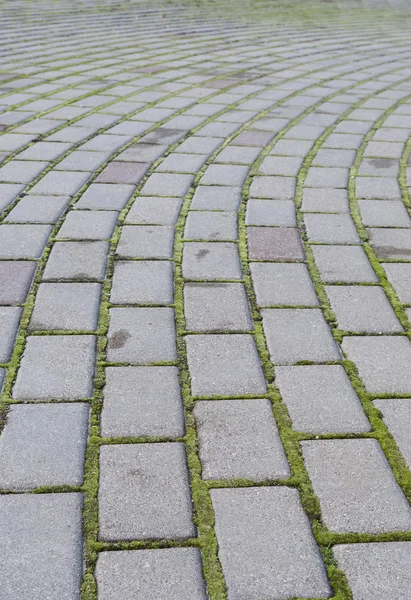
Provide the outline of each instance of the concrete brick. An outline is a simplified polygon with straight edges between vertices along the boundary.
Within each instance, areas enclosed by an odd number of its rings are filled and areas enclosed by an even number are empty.
[[[396,259],[409,260],[411,257],[411,229],[398,229],[380,228],[378,229],[368,229],[369,239],[378,258],[387,259]]]
[[[197,210],[212,210],[233,211],[237,211],[241,202],[241,187],[214,186],[197,186],[190,208]]]
[[[90,173],[70,171],[63,172],[55,170],[57,171],[50,171],[30,190],[30,194],[37,195],[64,195],[73,196],[80,190],[90,177]]]
[[[196,279],[208,281],[212,280],[229,279],[242,279],[242,273],[237,244],[232,243],[214,242],[203,243],[198,242],[187,242],[184,244],[183,257],[183,276],[187,279]]]
[[[105,278],[107,258],[109,247],[108,243],[104,242],[95,242],[84,241],[80,242],[55,242],[49,256],[43,276],[43,280],[55,279],[96,280]]]
[[[253,178],[250,188],[250,193],[251,197],[272,199],[277,200],[293,200],[295,192],[296,179],[292,177],[268,176],[257,176]]]
[[[118,217],[118,213],[114,211],[72,211],[68,213],[62,226],[56,236],[61,239],[86,240],[107,240],[111,238]]]
[[[401,302],[408,304],[411,304],[411,264],[401,263],[384,263],[382,265],[387,275],[389,281],[393,287]]]
[[[267,226],[294,227],[296,226],[295,208],[293,201],[273,200],[260,200],[252,199],[247,202],[246,221],[246,225]]]
[[[257,299],[258,306],[265,307],[278,305],[291,306],[317,306],[319,303],[307,267],[300,264],[258,263],[251,263],[250,265],[253,283]]]
[[[411,425],[411,405],[408,399],[390,399],[386,400],[378,400],[374,401],[374,405],[381,411],[385,423],[398,446],[409,468],[411,469],[411,441],[410,437]]]
[[[166,226],[124,226],[121,231],[120,240],[116,250],[119,257],[130,258],[144,258],[148,259],[157,258],[172,258],[173,254],[174,234],[174,228]]]
[[[356,283],[365,282],[374,283],[378,282],[377,276],[374,272],[362,247],[358,246],[346,246],[312,246],[313,251],[316,263],[323,281],[329,283],[343,282],[344,283]]]
[[[209,185],[238,186],[242,186],[246,180],[249,170],[247,166],[233,165],[213,165],[208,166],[208,167],[201,179],[201,184]]]
[[[238,236],[237,233],[237,215],[233,212],[189,211],[186,222],[184,236],[186,239],[199,240],[220,241],[229,240],[236,240]]]
[[[27,223],[45,223],[54,224],[61,216],[67,207],[71,197],[63,196],[47,196],[43,197],[39,196],[24,196],[6,218],[4,222]]]
[[[37,263],[26,261],[0,261],[0,305],[12,305],[24,303],[28,294],[30,286],[37,268]]]
[[[303,261],[305,257],[304,251],[299,231],[295,228],[265,227],[247,227],[247,236],[249,252],[249,256],[251,260],[266,260],[290,262],[299,261]]]
[[[178,218],[182,203],[181,199],[173,198],[140,197],[140,195],[133,204],[125,220],[126,224],[130,223],[142,225],[167,225],[171,226],[175,224]]]
[[[190,175],[182,174],[154,173],[148,179],[141,190],[142,195],[153,196],[160,196],[183,197],[187,194],[194,180],[194,176]]]
[[[52,229],[49,225],[2,224],[0,227],[0,258],[10,258],[14,259],[23,258],[40,258],[46,245]]]
[[[11,358],[22,312],[22,309],[18,307],[6,307],[0,306],[0,363],[7,363]]]
[[[308,213],[304,215],[304,220],[309,241],[314,242],[318,242],[332,244],[360,244],[360,239],[352,219],[348,214],[314,214]]]
[[[110,301],[115,304],[148,304],[165,305],[172,304],[174,295],[173,276],[173,263],[166,261],[121,261],[115,263],[113,281],[110,298]]]
[[[81,209],[119,210],[122,210],[126,205],[133,192],[134,188],[134,185],[118,184],[114,185],[101,183],[92,183],[87,189],[76,204],[75,207]]]
[[[368,227],[403,227],[407,228],[411,227],[411,221],[407,211],[404,205],[401,201],[368,200],[362,201],[360,199],[359,204],[363,224]]]

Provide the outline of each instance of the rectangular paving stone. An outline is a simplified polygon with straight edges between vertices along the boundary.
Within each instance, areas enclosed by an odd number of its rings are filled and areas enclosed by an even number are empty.
[[[84,151],[80,149],[72,152],[65,158],[57,164],[56,169],[64,171],[82,171],[93,172],[96,170],[109,158],[110,154],[105,152],[89,151]]]
[[[182,174],[154,173],[148,179],[141,190],[141,194],[149,196],[160,196],[183,197],[187,194],[194,180],[194,175]]]
[[[86,403],[27,405],[12,405],[3,431],[0,437],[0,490],[26,491],[42,486],[72,485],[79,486],[83,484],[84,457],[88,433],[89,407]]]
[[[209,281],[213,280],[234,279],[242,279],[242,272],[238,249],[236,243],[222,242],[185,242],[183,252],[183,261],[182,265],[183,275],[184,279],[195,279]]]
[[[65,172],[54,170],[56,171],[50,171],[30,190],[30,194],[35,195],[64,195],[73,196],[80,190],[90,177],[90,173],[71,171],[65,171]]]
[[[378,282],[378,278],[372,268],[362,247],[358,246],[334,246],[330,245],[324,246],[314,246],[312,248],[317,266],[319,270],[322,280],[327,283],[334,283],[338,282],[349,283],[354,283],[367,282],[371,283]]]
[[[105,541],[143,539],[183,539],[195,536],[195,529],[192,520],[192,509],[184,443],[170,443],[109,445],[100,447],[100,472],[99,505],[100,538]]]
[[[108,164],[98,176],[95,181],[99,183],[126,184],[138,184],[143,178],[149,169],[150,164],[133,162],[115,162],[113,161]]]
[[[234,240],[238,239],[237,230],[237,217],[236,213],[232,212],[193,211],[189,211],[186,221],[184,236],[186,239],[215,241]]]
[[[92,183],[87,189],[76,204],[76,208],[108,210],[122,210],[126,205],[133,192],[134,188],[134,185],[116,184]]]
[[[266,385],[253,336],[246,334],[223,334],[221,335],[190,335],[185,338],[187,347],[188,364],[191,378],[191,386],[192,394],[196,396],[223,396],[251,394],[266,394]]]
[[[295,430],[307,433],[317,434],[338,433],[353,433],[370,431],[371,426],[363,411],[361,404],[342,366],[338,365],[305,365],[303,366],[280,366],[275,369],[276,375],[275,382],[286,405]]]
[[[118,213],[114,211],[71,211],[67,215],[63,224],[57,234],[57,238],[80,240],[106,240],[111,238],[118,217]]]
[[[70,197],[66,196],[24,196],[6,218],[4,222],[33,223],[47,223],[54,224],[61,216],[67,207],[70,201]]]
[[[70,149],[72,145],[70,142],[42,141],[41,142],[37,141],[37,142],[19,154],[19,159],[27,161],[53,161]]]
[[[19,195],[24,189],[26,185],[18,184],[0,183],[0,209],[1,211],[7,208]]]
[[[177,221],[182,205],[182,200],[177,198],[166,198],[144,197],[138,196],[132,206],[125,219],[125,223],[141,224],[146,225],[164,225],[173,226]]]
[[[306,228],[309,241],[330,244],[360,244],[360,239],[353,221],[350,215],[346,214],[322,214],[308,213],[304,215],[304,221]]]
[[[261,173],[267,175],[296,176],[301,168],[303,163],[303,159],[299,157],[275,156],[267,156],[262,162],[260,168]]]
[[[332,133],[327,138],[324,143],[324,148],[349,149],[355,150],[360,147],[364,139],[363,135],[358,134],[354,134]]]
[[[46,264],[45,270],[43,276],[43,280],[56,279],[94,280],[104,279],[105,275],[109,246],[107,242],[101,242],[82,241],[78,242],[56,242],[53,246]]]
[[[313,145],[313,141],[303,140],[299,140],[281,139],[276,142],[274,147],[271,151],[270,155],[275,155],[288,156],[295,157],[293,156],[304,158],[308,154],[311,149]]]
[[[304,184],[305,187],[321,188],[319,189],[328,188],[346,188],[348,184],[348,168],[334,167],[309,167]]]
[[[42,254],[52,230],[51,226],[47,225],[3,224],[0,227],[0,258],[10,258],[14,259],[23,258],[41,258]]]
[[[204,174],[201,179],[201,183],[207,185],[239,186],[243,185],[247,177],[249,170],[247,166],[233,165],[219,165],[213,164],[208,166]]]
[[[393,287],[401,302],[408,304],[411,304],[411,265],[404,263],[383,263],[382,265],[387,275],[389,281]]]
[[[353,532],[374,534],[397,531],[406,531],[411,529],[411,509],[404,494],[395,479],[388,462],[377,440],[371,439],[326,440],[304,441],[301,444],[305,465],[316,495],[319,499],[324,523],[332,532],[341,533]]]
[[[257,299],[258,306],[265,307],[278,305],[291,306],[317,306],[319,302],[306,265],[295,264],[265,263],[250,263],[253,284]]]
[[[267,226],[296,227],[295,206],[292,201],[274,200],[264,200],[250,199],[247,204],[246,217],[246,225]]]
[[[232,479],[243,478],[256,481],[287,478],[291,473],[280,438],[277,426],[272,413],[272,408],[268,399],[248,400],[200,401],[195,404],[194,413],[198,431],[200,458],[202,465],[202,479]]]
[[[182,153],[196,153],[201,154],[206,153],[210,155],[224,142],[224,138],[220,137],[209,137],[201,136],[201,139],[195,137],[191,137],[187,138],[184,142],[175,149],[175,152]]]
[[[295,228],[267,227],[247,227],[247,235],[249,254],[250,260],[265,260],[289,262],[302,261],[305,259],[305,255],[299,230]]]
[[[0,496],[0,565],[2,576],[2,600],[14,600],[28,598],[32,600],[45,600],[45,598],[58,598],[62,600],[78,600],[83,572],[82,507],[82,493],[66,493],[64,494],[12,494]]]
[[[187,283],[184,287],[184,310],[187,329],[191,331],[247,331],[253,329],[253,323],[251,318],[247,296],[243,285],[235,283]]]
[[[215,186],[203,186],[199,185],[196,189],[191,205],[191,209],[196,210],[212,210],[233,211],[237,211],[241,202],[241,187]]]
[[[386,400],[378,400],[374,401],[374,405],[381,411],[384,421],[400,450],[409,468],[411,469],[411,404],[408,399],[388,399]]]
[[[114,270],[113,282],[111,291],[110,300],[113,304],[146,304],[167,305],[173,303],[174,290],[173,279],[173,263],[166,261],[120,261],[115,263]]]
[[[303,195],[302,206],[301,208],[302,212],[308,212],[319,213],[323,212],[328,213],[350,213],[349,209],[348,194],[347,190],[341,189],[321,189],[303,188]]]
[[[315,166],[328,167],[350,167],[353,165],[355,158],[355,152],[352,150],[345,150],[319,149],[315,157],[312,164]],[[335,187],[340,187],[338,186],[332,186]]]
[[[362,161],[358,171],[358,175],[364,175],[380,177],[397,177],[399,173],[399,161],[395,159],[389,158],[366,158],[362,160]]]
[[[402,201],[366,200],[362,201],[360,199],[359,204],[363,224],[368,227],[402,227],[407,228],[411,227],[411,220],[405,207]]]
[[[101,433],[102,437],[141,436],[150,436],[177,437],[184,436],[185,431],[183,407],[178,379],[178,371],[176,367],[106,367],[106,384],[104,388],[104,402],[101,420]]]
[[[91,397],[93,392],[93,384],[96,340],[94,336],[75,335],[71,336],[57,335],[53,336],[28,336],[13,391],[13,398],[30,401],[47,400],[74,400]]]
[[[163,259],[172,258],[173,254],[174,236],[174,228],[166,226],[124,226],[121,231],[120,240],[117,249],[118,256],[126,258],[144,258],[148,259],[153,258]]]
[[[216,521],[216,532],[219,549],[219,555],[228,589],[228,600],[240,600],[246,599],[306,597],[328,598],[331,593],[321,555],[313,537],[309,522],[302,508],[297,490],[285,487],[264,487],[212,489],[211,495]]]
[[[334,340],[328,325],[319,309],[266,309],[262,311],[263,324],[271,359],[274,364],[282,365],[293,364],[303,361],[310,361],[316,363],[341,360],[341,354],[338,346]]]
[[[37,269],[37,263],[30,261],[16,261],[0,261],[0,305],[14,305],[24,303],[28,294],[33,278]]]
[[[246,131],[241,132],[234,140],[235,145],[239,146],[262,147],[268,145],[275,136],[275,132],[263,131],[258,131],[250,129]]]
[[[108,334],[108,343],[107,360],[114,362],[123,362],[142,365],[177,360],[175,334],[174,310],[170,308],[145,308],[110,308],[110,324]]]
[[[356,180],[356,193],[358,198],[369,199],[401,200],[401,191],[397,179],[392,177],[377,178],[373,177],[358,177]]]
[[[253,178],[250,188],[250,193],[251,197],[272,199],[277,200],[293,200],[295,192],[296,179],[292,177],[268,176],[257,176]]]
[[[114,161],[127,162],[152,163],[162,156],[168,148],[168,145],[156,145],[137,143],[130,146],[113,159]]]
[[[251,165],[259,156],[260,152],[258,148],[249,147],[232,145],[230,144],[221,151],[215,159],[215,163],[229,163],[247,165]]]
[[[172,153],[163,160],[159,166],[155,169],[159,172],[190,173],[197,173],[203,166],[208,158],[208,154],[185,154],[182,156],[178,153]]]
[[[22,312],[22,309],[18,307],[6,306],[8,307],[0,306],[0,363],[7,363],[11,358]]]
[[[32,162],[16,160],[12,160],[8,163],[0,168],[0,181],[11,183],[23,183],[27,184],[30,183],[47,167],[48,163],[43,161]]]
[[[392,259],[411,260],[411,229],[398,229],[380,228],[378,229],[368,229],[369,238],[377,257],[384,259]]]

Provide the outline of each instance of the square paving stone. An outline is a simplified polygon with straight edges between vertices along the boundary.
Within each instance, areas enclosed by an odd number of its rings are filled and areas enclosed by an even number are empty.
[[[106,240],[111,238],[118,217],[118,213],[114,211],[70,211],[66,217],[64,222],[57,235],[58,238],[80,240]]]
[[[75,335],[71,336],[28,336],[13,392],[13,398],[32,401],[45,400],[74,400],[91,397],[93,392],[93,383],[96,340],[94,336]]]
[[[0,227],[0,258],[10,258],[14,259],[21,258],[40,258],[46,245],[52,230],[51,226],[45,225],[2,224]]]
[[[195,529],[192,520],[192,509],[188,473],[187,469],[185,447],[183,443],[150,443],[101,446],[100,452],[99,520],[100,524],[100,538],[104,540],[161,539],[183,539],[195,536]]]
[[[100,285],[96,283],[41,283],[38,289],[34,307],[29,326],[29,331],[42,330],[86,330],[93,331],[97,329],[100,301]]]
[[[374,401],[374,405],[381,411],[385,423],[398,446],[408,466],[411,470],[411,405],[409,399],[389,399],[387,400],[378,400]]]
[[[192,283],[184,285],[184,308],[187,330],[192,331],[247,331],[253,329],[253,323],[251,318],[247,296],[243,285],[234,283]]]
[[[167,308],[145,308],[110,308],[110,324],[108,334],[108,343],[107,360],[114,362],[123,362],[135,364],[149,364],[177,360],[175,326],[173,309]]]
[[[322,214],[308,213],[304,215],[304,220],[309,241],[330,244],[360,244],[360,239],[353,221],[350,215],[346,214]]]
[[[303,191],[302,212],[308,212],[319,213],[323,212],[328,213],[350,213],[349,209],[348,194],[347,190],[339,189],[318,189],[304,188]]]
[[[411,583],[411,542],[384,542],[380,543],[368,543],[336,545],[332,548],[339,567],[346,575],[354,600],[405,600],[409,594]]]
[[[89,406],[85,403],[62,404],[64,403],[32,406],[26,405],[13,405],[8,413],[5,427],[0,437],[0,489],[25,491],[41,486],[66,485],[79,486],[83,484],[84,457],[88,433]]]
[[[12,305],[24,303],[28,294],[30,286],[37,268],[37,263],[29,261],[0,261],[0,305]]]
[[[142,197],[138,196],[133,204],[125,220],[126,223],[130,223],[148,225],[166,225],[173,226],[177,221],[182,205],[182,200],[177,198],[168,198]]]
[[[102,437],[112,437],[131,436],[135,437],[146,436],[181,437],[185,434],[183,408],[178,378],[178,371],[176,367],[106,367],[106,384],[104,390],[104,404],[102,414]]]
[[[113,281],[110,300],[113,304],[144,304],[167,305],[173,303],[174,290],[173,279],[173,263],[166,261],[122,261],[115,263]]]
[[[355,532],[373,534],[398,531],[406,531],[411,529],[411,509],[404,494],[395,479],[388,462],[376,439],[343,439],[341,440],[326,440],[304,441],[301,444],[305,465],[316,495],[319,499],[324,523],[332,532],[341,533]]]
[[[99,593],[99,600],[133,600],[140,598],[147,600],[206,600],[207,596],[202,573],[201,555],[199,549],[189,548],[169,548],[163,549],[111,552],[103,552],[99,554],[96,569],[96,577]]]
[[[411,260],[411,229],[397,229],[381,228],[379,229],[368,229],[370,240],[377,257],[384,259],[396,259]]]
[[[407,228],[411,227],[411,221],[407,211],[404,205],[401,201],[367,200],[361,201],[360,199],[359,204],[363,224],[368,227],[403,227]]]
[[[24,196],[6,218],[4,222],[35,223],[49,223],[54,224],[60,217],[68,205],[71,197],[65,196],[46,196],[42,197],[36,196]]]
[[[153,258],[162,259],[169,259],[173,257],[174,234],[174,228],[166,226],[124,226],[121,231],[119,243],[117,247],[117,253],[119,257],[130,258],[144,258],[149,259]]]
[[[219,549],[219,555],[228,589],[228,600],[259,600],[263,598],[278,598],[305,597],[328,598],[331,593],[321,555],[313,537],[309,521],[302,508],[297,490],[285,487],[263,487],[250,488],[216,489],[210,490],[216,521],[216,533]]]
[[[305,255],[299,231],[295,228],[265,227],[247,227],[247,235],[249,254],[250,260],[265,260],[289,262],[302,261],[305,259]]]
[[[83,241],[81,242],[56,242],[53,246],[47,262],[43,277],[44,280],[53,279],[74,279],[78,280],[99,279],[104,279],[109,248],[108,242],[97,242]]]
[[[11,358],[16,337],[18,330],[22,309],[18,307],[5,306],[0,306],[0,363],[7,363]]]
[[[126,184],[138,184],[143,178],[149,169],[150,164],[133,162],[117,162],[119,161],[109,163],[98,176],[95,181],[99,183]]]
[[[166,172],[189,173],[197,173],[203,166],[208,158],[208,154],[186,154],[182,155],[178,153],[173,153],[166,157],[164,161],[157,167],[157,172]]]
[[[317,266],[319,270],[322,280],[327,283],[334,283],[338,282],[349,283],[354,283],[367,282],[371,283],[378,282],[378,278],[372,268],[362,247],[358,246],[314,246],[312,248]]]
[[[331,361],[337,361],[341,359],[341,354],[338,346],[334,340],[328,325],[319,309],[264,309],[262,313],[264,329],[272,363],[280,365],[294,364],[303,361],[309,361],[319,363]]]
[[[247,202],[246,221],[246,225],[267,226],[296,227],[295,206],[292,201],[274,200],[260,200],[252,199]]]
[[[191,205],[191,209],[200,210],[212,210],[233,211],[237,211],[241,202],[241,187],[211,186],[197,186]]]
[[[76,204],[76,208],[111,210],[122,210],[126,205],[134,190],[134,185],[116,184],[92,183],[87,189]]]
[[[200,401],[195,404],[194,413],[198,430],[200,457],[202,465],[202,479],[232,479],[243,478],[256,481],[263,481],[271,479],[281,479],[289,477],[291,473],[280,438],[277,426],[272,413],[272,408],[269,400],[234,400]]]
[[[238,239],[237,230],[237,215],[233,212],[189,211],[186,222],[184,236],[186,239],[215,241],[234,240]]]
[[[406,337],[398,336],[384,336],[380,337],[370,336],[353,336],[344,338],[342,348],[348,359],[354,362],[367,390],[371,393],[391,393],[396,394],[411,393],[411,382],[409,376],[411,365],[411,343]]]
[[[82,509],[82,495],[77,493],[63,494],[17,494],[0,496],[0,567],[2,575],[2,600],[13,600],[29,598],[33,600],[44,600],[48,598],[57,598],[61,600],[78,600],[83,572]]]
[[[397,179],[392,177],[358,177],[356,180],[356,193],[358,198],[370,199],[401,200],[401,192]]]
[[[194,396],[224,396],[250,394],[266,394],[266,385],[255,342],[251,335],[243,334],[224,334],[222,335],[198,335],[186,337],[188,361],[191,379],[191,388]]]
[[[234,186],[242,186],[244,183],[247,177],[249,169],[247,166],[233,165],[221,165],[211,164],[206,170],[201,179],[201,184],[211,185]]]
[[[315,434],[340,433],[353,433],[370,431],[371,426],[363,411],[361,404],[342,366],[338,365],[305,365],[303,366],[280,366],[276,368],[276,384],[286,405],[293,423],[293,428],[298,431]]]
[[[266,307],[278,305],[291,306],[317,306],[319,302],[306,265],[298,264],[262,263],[250,263],[253,284],[257,298],[258,306]]]
[[[30,190],[30,194],[35,195],[64,195],[73,196],[80,190],[90,177],[90,173],[67,171],[63,172],[58,170],[49,172]]]
[[[159,173],[153,173],[148,179],[142,188],[141,193],[148,196],[160,196],[183,197],[187,194],[194,180],[194,175]]]
[[[386,272],[389,281],[393,287],[401,302],[408,304],[411,304],[411,264],[391,263],[382,264]]]
[[[293,200],[295,193],[296,179],[292,177],[268,176],[257,176],[253,178],[250,188],[250,197],[264,198],[278,200]]]
[[[242,279],[242,270],[237,246],[235,243],[211,242],[207,243],[195,242],[187,242],[184,244],[183,257],[183,276],[187,279],[212,280],[233,279]]]

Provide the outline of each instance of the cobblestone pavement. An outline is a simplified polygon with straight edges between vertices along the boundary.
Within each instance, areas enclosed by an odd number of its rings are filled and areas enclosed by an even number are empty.
[[[98,0],[1,0],[0,101],[0,375],[2,381],[0,452],[0,599],[11,600],[268,600],[334,598],[338,600],[411,600],[411,27],[409,2],[376,0],[309,3],[215,1],[159,2]]]

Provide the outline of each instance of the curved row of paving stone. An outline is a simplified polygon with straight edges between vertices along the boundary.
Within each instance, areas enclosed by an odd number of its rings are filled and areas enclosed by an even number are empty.
[[[407,56],[397,40],[368,50],[368,60],[355,53],[370,43],[343,31],[339,44],[325,36],[326,46],[337,45],[335,58],[328,54],[313,71],[310,43],[319,35],[314,29],[302,44],[302,57],[274,62],[252,47],[256,62],[243,68],[231,49],[224,58],[237,64],[225,73],[198,75],[207,65],[171,77],[173,84],[161,83],[161,71],[139,82],[157,89],[136,95],[120,86],[118,99],[106,103],[128,116],[93,120],[84,129],[83,115],[67,112],[56,133],[48,120],[25,115],[28,121],[0,137],[12,151],[0,173],[10,205],[5,214],[2,269],[5,279],[2,313],[8,339],[3,365],[9,370],[2,398],[13,405],[0,438],[0,502],[7,520],[3,534],[33,566],[21,570],[21,559],[8,550],[4,570],[7,574],[6,597],[44,597],[44,593],[78,599],[82,573],[81,526],[82,491],[86,570],[82,599],[96,598],[95,573],[99,598],[225,598],[251,597],[329,596],[333,592],[349,598],[344,577],[336,569],[327,547],[340,542],[334,553],[357,598],[404,592],[395,577],[407,570],[410,553],[409,540],[410,509],[377,443],[382,443],[400,485],[408,492],[410,477],[377,413],[370,408],[371,394],[410,394],[405,388],[373,389],[366,379],[378,373],[377,351],[349,350],[368,390],[362,390],[342,357],[319,310],[347,336],[387,327],[389,334],[401,332],[380,287],[328,285],[369,282],[352,276],[353,263],[377,281],[361,250],[348,211],[346,171],[378,113],[409,95]],[[407,415],[407,399],[376,403],[406,457],[407,448],[398,429],[399,406]],[[342,312],[363,293],[375,308],[372,320],[361,312],[354,322]],[[381,338],[350,336],[343,343],[380,343],[409,344],[403,334]],[[375,226],[377,208],[371,199],[359,202],[365,225]],[[380,200],[382,225],[398,220],[399,206]],[[362,183],[373,188],[367,170],[377,165],[366,158],[358,170]],[[352,491],[350,464],[361,461],[361,481]],[[317,506],[298,448],[300,439],[309,476],[321,504]],[[311,246],[335,316],[331,312],[309,250]],[[63,555],[48,568],[56,538]],[[396,279],[386,270],[394,288],[404,285],[405,274]],[[364,405],[368,420],[343,368],[344,365]],[[21,330],[12,358],[11,352],[22,310]],[[305,258],[296,223],[308,241]],[[257,76],[246,71],[258,64],[268,64]],[[299,171],[296,198],[299,210],[296,221],[292,203]],[[377,145],[363,154],[381,160]],[[251,28],[251,40],[270,28]],[[387,137],[406,135],[387,125]],[[403,326],[408,324],[400,306],[394,306]],[[40,268],[25,304],[38,259]],[[84,484],[84,456],[87,432],[89,436]],[[361,439],[327,440],[333,434]],[[388,534],[389,544],[381,544],[380,533]],[[382,285],[392,300],[393,292],[384,280]],[[293,423],[287,420],[278,389]],[[275,388],[268,353],[275,367]],[[363,509],[365,496],[375,501]],[[355,252],[356,261],[340,255]],[[404,149],[394,146],[396,160]]]

